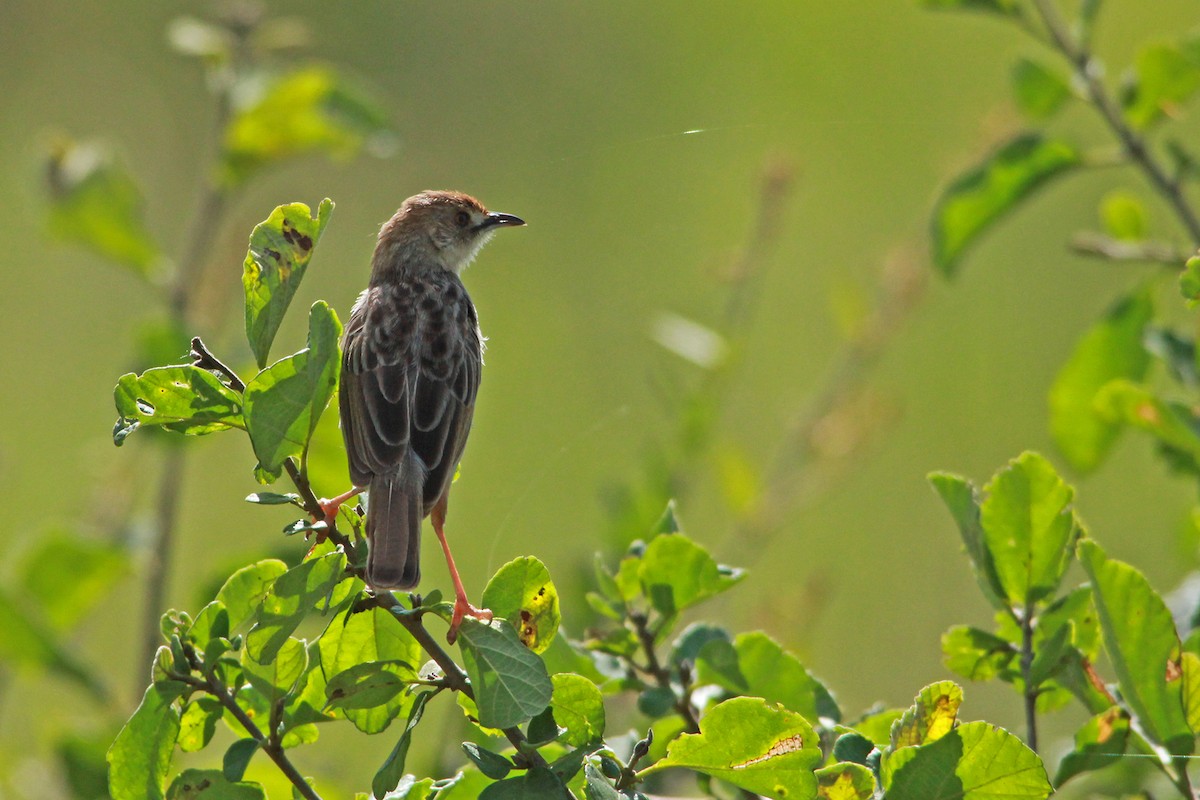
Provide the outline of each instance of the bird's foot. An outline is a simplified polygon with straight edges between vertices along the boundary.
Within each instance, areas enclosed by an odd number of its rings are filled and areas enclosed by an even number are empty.
[[[486,624],[493,619],[493,612],[485,608],[478,608],[469,603],[465,595],[458,595],[453,606],[452,618],[447,638],[448,644],[454,644],[458,634],[458,629],[465,618],[470,617]]]
[[[318,500],[318,504],[324,517],[314,519],[315,522],[325,521],[327,527],[333,527],[338,512],[344,503],[361,493],[364,490],[357,488],[354,488],[342,494],[330,499],[322,498]]]

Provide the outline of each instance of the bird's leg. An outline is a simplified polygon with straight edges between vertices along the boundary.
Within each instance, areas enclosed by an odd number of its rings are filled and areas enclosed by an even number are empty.
[[[469,601],[445,536],[444,527],[447,508],[447,497],[444,495],[431,512],[430,518],[444,553],[455,591],[455,598],[451,624],[447,639],[452,645],[457,637],[458,629],[465,617],[470,616],[485,622],[490,622],[494,614],[489,610],[473,606]]]
[[[365,489],[353,487],[350,490],[331,499],[320,499],[318,503],[324,515],[324,520],[328,525],[332,525],[341,506],[347,501],[361,493]]]

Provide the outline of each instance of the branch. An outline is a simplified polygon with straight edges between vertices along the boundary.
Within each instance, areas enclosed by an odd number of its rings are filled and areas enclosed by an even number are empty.
[[[460,692],[474,701],[475,696],[467,675],[423,625],[422,618],[426,612],[421,608],[407,609],[403,607],[392,592],[382,592],[374,595],[370,602],[390,612],[421,646],[442,671],[445,676],[445,687]],[[546,768],[548,764],[538,750],[528,747],[528,740],[516,726],[502,729],[505,736],[518,752],[526,758],[531,766]]]
[[[632,612],[627,617],[633,624],[647,662],[644,670],[654,678],[658,686],[674,693],[670,671],[661,665],[656,653],[653,633],[649,630],[647,616],[640,612]],[[688,733],[699,733],[700,729],[697,717],[690,704],[690,693],[685,685],[683,694],[675,699],[675,708],[686,724]]]
[[[1119,141],[1127,154],[1170,205],[1188,232],[1194,246],[1200,246],[1200,217],[1184,195],[1181,185],[1151,153],[1147,141],[1128,125],[1118,105],[1100,79],[1094,57],[1088,46],[1079,41],[1072,33],[1052,0],[1034,0],[1034,5],[1056,48],[1071,64],[1086,88],[1090,100]]]
[[[211,671],[206,673],[194,650],[185,644],[185,652],[192,669],[203,675],[203,679],[182,673],[173,673],[171,677],[203,691],[216,698],[237,720],[249,734],[253,738],[259,743],[259,747],[270,757],[295,788],[295,792],[309,800],[321,800],[320,797],[290,760],[280,743],[276,739],[273,728],[270,736],[264,734],[249,715],[237,703],[233,692]]]
[[[305,779],[288,757],[282,746],[273,735],[269,736],[264,735],[254,722],[238,704],[233,696],[220,680],[213,675],[208,675],[201,684],[202,688],[217,699],[237,720],[254,739],[259,742],[259,746],[274,762],[300,795],[309,800],[322,800],[315,790]]]
[[[1117,239],[1098,233],[1085,231],[1076,234],[1071,241],[1071,249],[1080,254],[1102,258],[1114,261],[1128,261],[1156,263],[1178,269],[1182,267],[1189,256],[1171,243],[1156,241],[1130,241]]]

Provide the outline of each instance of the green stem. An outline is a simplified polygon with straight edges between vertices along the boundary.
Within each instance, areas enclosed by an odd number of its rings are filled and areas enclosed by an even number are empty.
[[[1027,746],[1036,753],[1038,749],[1037,716],[1036,705],[1038,694],[1037,687],[1030,682],[1031,670],[1035,655],[1033,646],[1034,634],[1033,615],[1031,609],[1026,608],[1019,621],[1022,634],[1022,646],[1020,654],[1020,665],[1024,687],[1023,695],[1027,734],[1026,739]]]

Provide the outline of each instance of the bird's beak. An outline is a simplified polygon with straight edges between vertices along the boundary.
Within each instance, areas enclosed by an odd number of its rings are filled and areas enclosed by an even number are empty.
[[[481,230],[493,227],[502,226],[522,226],[526,224],[524,220],[514,215],[496,212],[491,212],[478,227]]]

